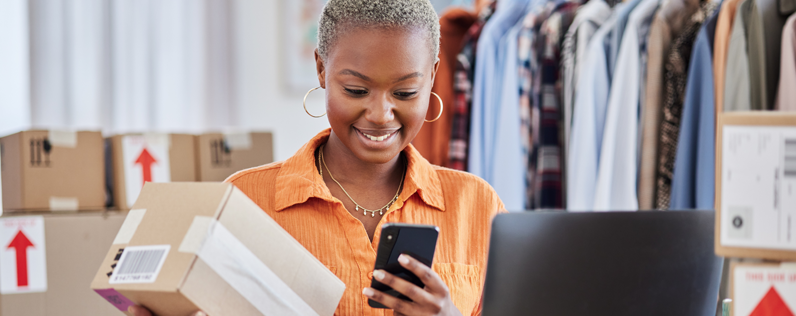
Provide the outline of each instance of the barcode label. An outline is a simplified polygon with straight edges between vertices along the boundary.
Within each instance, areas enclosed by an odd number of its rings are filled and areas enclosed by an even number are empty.
[[[170,249],[171,245],[154,245],[152,246],[133,246],[125,248],[111,277],[109,283],[112,284],[137,283],[152,283],[156,280]]]
[[[784,149],[784,176],[789,178],[793,177],[796,178],[796,139],[786,139]]]

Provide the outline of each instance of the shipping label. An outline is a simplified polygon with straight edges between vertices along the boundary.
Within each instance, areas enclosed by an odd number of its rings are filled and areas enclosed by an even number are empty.
[[[138,283],[154,283],[168,255],[171,245],[152,245],[150,246],[130,246],[125,248],[117,264],[112,273],[109,283],[112,284]]]
[[[720,241],[723,246],[729,246],[783,250],[796,250],[796,191],[796,127],[748,126],[725,126],[723,130],[721,176],[721,232]]]

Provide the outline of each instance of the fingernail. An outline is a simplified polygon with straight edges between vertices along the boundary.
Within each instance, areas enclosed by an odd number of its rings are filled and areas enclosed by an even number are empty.
[[[377,270],[373,272],[373,276],[378,280],[382,280],[385,276],[384,272],[381,270]]]
[[[197,312],[194,316],[207,316],[207,314],[201,311]]]
[[[134,313],[135,309],[134,310],[134,306],[130,305],[132,306],[129,306],[127,310],[129,314],[130,313]]]
[[[409,259],[403,254],[401,254],[398,259],[399,263],[403,264],[407,264],[409,263]]]
[[[373,290],[370,288],[366,288],[368,287],[364,288],[362,292],[364,296],[370,297],[374,294]]]

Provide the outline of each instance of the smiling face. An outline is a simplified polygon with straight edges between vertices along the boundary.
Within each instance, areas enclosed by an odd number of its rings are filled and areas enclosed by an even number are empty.
[[[339,35],[324,62],[316,53],[316,62],[321,87],[326,90],[327,115],[333,132],[332,137],[339,139],[352,154],[363,162],[380,164],[388,162],[397,156],[414,138],[421,128],[427,113],[432,85],[437,66],[430,50],[427,38],[422,30],[401,28],[390,29],[380,28],[356,28]]]

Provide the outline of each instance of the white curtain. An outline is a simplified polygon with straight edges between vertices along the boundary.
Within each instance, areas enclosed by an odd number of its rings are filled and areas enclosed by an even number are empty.
[[[30,112],[29,108],[30,100],[29,60],[28,29],[28,13],[26,0],[0,0],[0,136],[29,127],[30,123]]]
[[[30,0],[29,4],[30,78],[30,111],[31,126],[39,128],[65,128],[102,130],[108,134],[140,131],[197,132],[221,129],[238,124],[233,89],[232,39],[231,0]]]

